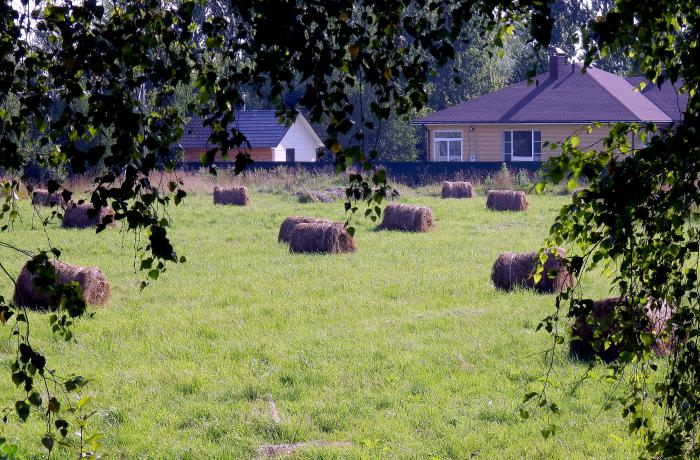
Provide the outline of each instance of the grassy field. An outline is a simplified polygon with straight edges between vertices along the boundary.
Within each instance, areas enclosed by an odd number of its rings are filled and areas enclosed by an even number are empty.
[[[108,458],[252,458],[261,444],[325,440],[351,442],[351,446],[310,448],[294,454],[299,458],[627,458],[636,455],[635,443],[628,438],[617,408],[601,412],[609,386],[598,379],[576,386],[586,366],[571,360],[563,349],[556,356],[554,368],[563,415],[553,421],[561,426],[556,437],[545,440],[539,433],[548,420],[538,413],[522,421],[517,409],[531,382],[547,369],[541,353],[548,345],[547,335],[534,330],[539,320],[553,308],[554,296],[525,291],[498,293],[489,281],[491,265],[500,252],[536,250],[565,197],[530,197],[531,208],[525,213],[487,212],[483,195],[470,200],[443,200],[430,196],[413,196],[404,200],[433,207],[437,228],[426,235],[376,231],[374,223],[357,219],[357,254],[337,256],[293,255],[277,239],[279,224],[290,213],[343,219],[342,204],[299,203],[290,196],[255,192],[248,208],[212,206],[210,194],[193,195],[171,213],[173,243],[189,262],[171,269],[143,293],[138,288],[143,275],[133,271],[133,237],[112,229],[98,236],[88,230],[63,230],[53,223],[48,234],[63,251],[63,261],[100,266],[113,286],[110,304],[76,326],[77,344],[66,344],[51,337],[42,314],[32,314],[35,341],[50,358],[61,355],[60,372],[78,371],[93,380],[86,388],[96,413],[91,429],[104,433],[102,453]],[[44,426],[37,417],[26,424],[4,424],[1,434],[31,453],[42,453],[39,438]],[[42,231],[31,228],[31,212],[25,204],[22,221],[3,240],[32,249],[46,243]],[[15,394],[8,375],[10,339],[1,341],[0,395],[6,405]],[[609,284],[602,278],[585,280],[581,289],[596,296],[606,296]],[[5,249],[3,263],[18,273],[25,260]],[[274,399],[282,420],[272,421],[267,399]],[[2,277],[0,295],[11,296],[11,285]]]

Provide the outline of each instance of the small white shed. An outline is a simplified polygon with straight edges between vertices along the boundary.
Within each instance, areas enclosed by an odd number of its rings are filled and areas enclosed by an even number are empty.
[[[299,114],[295,122],[291,125],[282,138],[279,143],[274,149],[274,157],[273,161],[283,161],[314,162],[317,158],[317,152],[319,148],[323,147],[323,143],[310,124],[303,115]]]

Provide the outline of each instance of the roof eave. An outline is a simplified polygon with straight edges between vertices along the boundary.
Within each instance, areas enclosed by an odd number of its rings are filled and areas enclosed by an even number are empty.
[[[556,121],[546,120],[531,120],[525,121],[517,120],[474,121],[464,120],[459,121],[451,120],[413,121],[413,125],[501,125],[510,124],[514,125],[521,124],[526,124],[530,125],[534,124],[557,125],[604,123],[669,123],[674,122],[674,120],[646,120],[631,119],[627,120],[560,120]]]

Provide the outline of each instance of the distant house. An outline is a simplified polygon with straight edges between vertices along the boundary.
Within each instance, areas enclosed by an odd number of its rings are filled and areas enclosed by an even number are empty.
[[[235,126],[246,138],[250,145],[247,151],[253,160],[263,162],[316,162],[318,151],[324,144],[304,116],[299,114],[293,124],[288,127],[280,123],[274,110],[242,110],[236,114]],[[185,152],[185,161],[196,162],[200,161],[200,155],[213,147],[208,141],[212,129],[203,126],[201,118],[195,117],[188,123],[180,143]],[[227,161],[235,161],[237,152],[230,152]]]
[[[661,126],[681,121],[688,102],[687,95],[677,93],[670,83],[663,84],[661,88],[648,84],[641,92],[634,89],[644,78],[618,76],[595,68],[590,68],[582,74],[580,64],[568,63],[563,52],[557,49],[550,51],[549,72],[535,77],[536,84],[529,84],[525,80],[489,94],[469,100],[418,119],[414,123],[427,127],[428,161],[527,162],[542,161],[561,152],[542,147],[545,142],[558,143],[593,122],[654,122]],[[582,146],[592,145],[608,134],[609,128],[603,126],[588,134],[584,131],[579,134]]]

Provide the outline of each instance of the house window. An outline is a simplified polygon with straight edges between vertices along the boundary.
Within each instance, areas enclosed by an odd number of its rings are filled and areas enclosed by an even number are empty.
[[[459,131],[436,131],[434,135],[434,143],[435,161],[462,161],[462,133]]]
[[[504,160],[509,161],[539,161],[541,158],[541,131],[503,131],[503,148]]]

